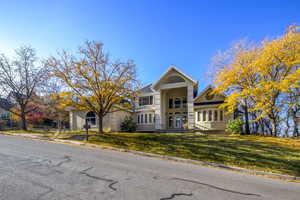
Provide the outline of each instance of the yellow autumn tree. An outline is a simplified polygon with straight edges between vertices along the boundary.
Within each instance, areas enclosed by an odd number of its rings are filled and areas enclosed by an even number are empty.
[[[250,49],[240,49],[234,53],[231,60],[222,68],[216,73],[215,80],[216,92],[227,92],[227,97],[224,104],[221,106],[227,108],[229,112],[233,112],[236,107],[246,100],[247,102],[251,101],[251,106],[248,107],[249,111],[259,113],[255,120],[258,120],[262,118],[268,118],[272,124],[272,128],[271,135],[277,136],[279,124],[281,120],[282,112],[287,103],[283,100],[286,95],[294,92],[300,86],[300,71],[299,67],[300,63],[300,35],[298,26],[290,26],[287,30],[285,34],[273,40],[260,42],[262,43]]]
[[[103,133],[103,118],[109,113],[128,108],[130,107],[130,100],[135,96],[139,83],[137,77],[135,64],[130,60],[126,62],[116,61],[110,61],[108,54],[105,53],[103,49],[103,44],[101,43],[87,41],[83,46],[79,48],[79,53],[75,55],[68,53],[65,51],[59,53],[57,57],[51,57],[47,60],[47,64],[51,70],[53,75],[65,85],[66,92],[61,94],[68,97],[63,106],[72,106],[72,107],[80,110],[93,111],[97,115],[99,128],[98,130],[99,134]]]
[[[257,76],[254,65],[253,67],[254,62],[260,54],[260,49],[254,45],[247,42],[248,41],[241,40],[233,45],[231,49],[218,55],[214,59],[214,65],[218,65],[219,69],[217,71],[216,76],[214,82],[215,87],[214,90],[215,93],[225,94],[226,96],[225,102],[220,107],[224,109],[231,113],[235,112],[238,106],[241,107],[241,111],[243,114],[245,122],[245,133],[250,135],[249,120],[249,108],[251,105],[252,100],[247,91],[250,88],[254,86],[257,81]]]
[[[254,88],[252,88],[247,91],[252,97],[256,103],[253,109],[261,111],[261,115],[258,117],[263,117],[267,116],[272,122],[272,135],[277,137],[281,113],[285,103],[283,99],[286,94],[292,93],[294,88],[299,88],[300,84],[300,71],[299,67],[300,63],[300,26],[290,26],[287,30],[285,34],[273,40],[262,42],[260,55],[254,64],[259,77],[259,81]]]

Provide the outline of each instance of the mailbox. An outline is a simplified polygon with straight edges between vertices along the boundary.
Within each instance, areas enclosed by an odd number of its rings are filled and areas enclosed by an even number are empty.
[[[86,124],[82,127],[85,129],[90,129],[92,127],[88,124]]]

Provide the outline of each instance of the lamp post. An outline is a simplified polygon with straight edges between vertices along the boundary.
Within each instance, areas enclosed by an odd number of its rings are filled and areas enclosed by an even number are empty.
[[[86,140],[87,142],[89,138],[89,134],[88,131],[90,127],[90,126],[87,119],[86,118],[84,127],[86,131]]]

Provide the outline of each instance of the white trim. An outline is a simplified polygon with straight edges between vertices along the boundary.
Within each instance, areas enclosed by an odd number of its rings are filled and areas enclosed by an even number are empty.
[[[200,97],[201,97],[208,91],[206,90],[213,89],[215,88],[211,85],[209,85],[199,93],[197,97],[194,98],[194,102],[198,101]],[[222,96],[225,100],[225,96],[223,95],[218,94],[214,96]]]
[[[155,88],[157,85],[164,77],[165,76],[172,70],[175,70],[176,71],[183,76],[195,84],[195,85],[199,83],[197,82],[199,81],[195,80],[188,75],[183,72],[176,67],[177,66],[171,65],[166,72],[162,74],[158,80],[154,83],[152,84],[152,88]]]
[[[206,93],[206,91],[213,88],[211,85],[209,85],[199,93],[197,97],[194,98],[194,101],[197,101],[200,97]]]

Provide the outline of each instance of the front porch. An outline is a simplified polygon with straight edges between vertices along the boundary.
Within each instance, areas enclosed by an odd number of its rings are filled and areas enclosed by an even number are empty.
[[[193,88],[189,88],[186,84],[184,87],[180,86],[181,87],[165,89],[161,89],[156,93],[155,98],[156,102],[155,107],[155,115],[156,119],[155,128],[156,130],[167,131],[181,131],[190,130],[194,129],[194,125],[195,121],[194,117],[193,98]]]

